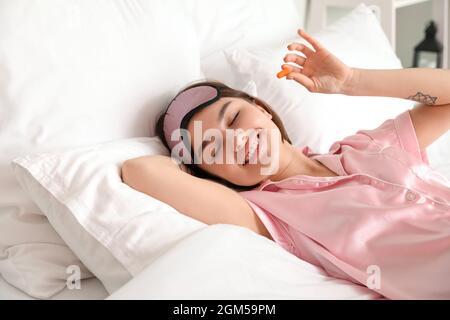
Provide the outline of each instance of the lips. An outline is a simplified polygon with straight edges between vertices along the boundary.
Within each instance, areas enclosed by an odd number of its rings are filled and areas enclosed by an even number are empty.
[[[254,157],[254,155],[258,153],[259,145],[259,133],[258,133],[255,138],[252,139],[248,138],[246,142],[245,149],[245,160],[244,165],[246,165],[248,164],[250,160],[250,156],[253,157]],[[250,142],[252,142],[252,145],[250,145]],[[251,155],[250,153],[251,151]]]

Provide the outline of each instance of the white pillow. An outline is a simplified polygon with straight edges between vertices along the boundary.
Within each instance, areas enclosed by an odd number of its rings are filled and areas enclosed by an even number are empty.
[[[203,73],[210,79],[216,79],[226,84],[233,84],[235,80],[230,72],[223,50],[226,48],[245,47],[252,45],[268,46],[291,37],[293,30],[304,25],[304,14],[306,10],[306,0],[285,0],[281,1],[265,0],[232,0],[224,2],[223,0],[194,0],[188,2],[193,10],[194,21],[199,35],[199,42],[201,54],[201,65]]]
[[[220,0],[192,0],[188,1],[183,1],[193,21],[197,36],[201,57],[205,57],[217,51],[230,46],[239,41],[243,38],[249,25],[249,21],[252,15],[252,12],[248,4],[249,1],[234,0],[230,0],[225,3]]]
[[[276,74],[284,63],[283,58],[288,52],[287,45],[292,42],[305,42],[298,36],[290,41],[271,47],[259,47],[234,49],[225,51],[232,70],[240,81],[235,84],[235,88],[240,88],[251,79],[256,83],[257,95],[272,106],[275,111],[279,114],[294,145],[299,146],[309,145],[315,152],[326,153],[332,143],[361,129],[368,129],[376,127],[386,120],[413,106],[414,102],[406,100],[382,97],[354,97],[341,95],[315,94],[309,92],[296,82],[277,78]],[[395,55],[376,17],[368,7],[362,4],[340,20],[318,33],[313,35],[334,54],[350,66],[364,68],[401,68],[400,60]]]
[[[174,0],[86,1],[73,0],[61,1],[45,0],[39,1],[15,0],[0,2],[0,246],[0,273],[8,282],[36,297],[49,297],[65,287],[67,275],[65,271],[68,265],[80,262],[50,225],[40,210],[23,191],[15,179],[9,164],[13,158],[23,155],[97,143],[111,140],[150,135],[156,118],[182,86],[203,77],[200,67],[198,41],[192,19],[183,1]],[[93,276],[88,272],[83,272],[83,277]]]
[[[167,204],[135,190],[122,182],[120,172],[122,163],[128,159],[153,154],[168,155],[168,151],[157,137],[149,138],[144,137],[112,141],[107,143],[57,152],[28,155],[14,159],[12,164],[17,180],[48,218],[50,222],[62,238],[81,260],[101,281],[110,294],[128,281],[165,250],[191,233],[208,225],[180,213]]]

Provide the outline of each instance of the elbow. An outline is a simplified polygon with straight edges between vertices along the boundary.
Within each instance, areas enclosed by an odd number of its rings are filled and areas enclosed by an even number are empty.
[[[121,167],[121,178],[124,183],[134,189],[145,193],[154,192],[156,187],[160,182],[165,180],[169,169],[174,165],[169,157],[153,155],[154,156],[145,156],[124,161]]]
[[[158,178],[158,174],[154,170],[150,170],[152,166],[149,166],[147,157],[141,157],[127,160],[123,163],[121,167],[121,177],[122,181],[130,187],[136,190],[147,194],[151,194],[155,191],[153,187],[154,183],[148,183],[151,182],[155,182]]]
[[[121,170],[121,177],[123,182],[131,188],[137,191],[145,193],[151,192],[150,188],[151,184],[146,183],[149,177],[149,173],[144,163],[138,159],[133,159],[125,161],[122,165]]]
[[[132,187],[135,182],[136,172],[137,172],[138,164],[136,159],[129,159],[131,160],[127,160],[122,164],[121,169],[121,178],[123,182],[131,187]]]

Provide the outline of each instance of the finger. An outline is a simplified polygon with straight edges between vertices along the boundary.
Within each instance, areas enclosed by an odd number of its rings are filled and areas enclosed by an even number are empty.
[[[307,33],[302,29],[299,29],[298,32],[299,35],[311,44],[316,51],[321,49],[323,48],[321,44],[314,38]]]
[[[293,43],[289,45],[288,46],[287,48],[292,51],[296,50],[302,53],[307,57],[308,57],[315,53],[312,49],[307,46],[303,44],[297,43]]]
[[[283,69],[288,69],[289,71],[289,73],[294,72],[298,73],[302,73],[303,69],[299,67],[288,64],[284,64],[280,67]]]
[[[294,80],[305,87],[305,88],[311,92],[314,92],[315,90],[315,85],[313,81],[311,79],[304,75],[300,73],[298,73],[292,72],[294,73],[290,73],[287,77],[288,80],[292,79]]]
[[[306,60],[306,58],[296,54],[290,53],[291,54],[287,54],[284,58],[284,61],[287,62],[293,62],[299,65],[299,66],[303,66]]]

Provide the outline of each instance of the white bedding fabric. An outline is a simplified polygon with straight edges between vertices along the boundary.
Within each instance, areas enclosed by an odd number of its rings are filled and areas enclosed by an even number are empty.
[[[51,297],[51,300],[103,300],[108,296],[107,292],[104,287],[101,283],[97,278],[91,278],[89,279],[81,280],[80,289],[68,289],[67,287],[58,293]],[[0,300],[32,300],[36,299],[22,291],[13,286],[7,282],[0,275]]]
[[[362,286],[342,280],[327,277],[317,268],[280,249],[275,243],[244,228],[219,223],[200,230],[168,250],[154,263],[145,268],[142,272],[109,297],[99,280],[95,278],[82,280],[80,290],[65,289],[51,298],[53,299],[109,299],[113,300],[128,299],[365,299],[383,299],[380,295]],[[16,299],[20,300],[33,298],[9,284],[0,277],[0,299]]]
[[[380,295],[363,286],[330,277],[324,275],[320,269],[294,256],[269,239],[260,236],[245,228],[223,224],[216,224],[197,231],[167,251],[138,275],[107,299],[287,299],[383,299]]]
[[[137,91],[134,96],[115,98],[125,89],[134,87],[133,83],[124,80],[130,79],[128,56],[141,43],[139,37],[127,38],[138,25],[135,18],[144,23],[146,11],[139,4],[143,1],[67,1],[63,4],[45,0],[37,3],[15,0],[0,2],[0,83],[8,84],[0,87],[0,144],[2,148],[0,158],[0,260],[8,258],[8,249],[23,243],[45,243],[50,246],[41,252],[43,256],[55,246],[65,247],[67,255],[75,256],[49,224],[38,208],[20,188],[10,169],[10,160],[23,154],[51,150],[65,146],[85,145],[118,138],[142,136],[147,133],[147,121],[155,115],[157,110],[139,106],[131,111],[131,104],[117,102],[140,100]],[[313,266],[305,263],[267,240],[267,246],[260,243],[265,239],[242,228],[216,224],[200,230],[168,250],[109,298],[114,299],[228,298],[343,299],[378,299],[379,296],[358,285],[325,277]],[[146,56],[141,54],[132,63],[134,73],[141,82],[136,88],[141,94],[146,85],[155,84],[151,100],[158,102],[158,109],[182,84],[202,74],[198,71],[197,42],[206,47],[211,39],[218,39],[211,48],[198,48],[202,59],[201,67],[207,76],[232,84],[232,79],[222,52],[215,50],[248,42],[256,45],[276,39],[278,43],[286,32],[286,39],[291,38],[297,27],[303,27],[303,16],[296,23],[293,2],[302,7],[307,2],[302,0],[273,1],[269,0],[228,1],[214,0],[192,0],[187,7],[195,20],[194,25],[179,16],[185,8],[178,8],[169,21],[173,38],[158,38],[160,42],[169,44],[160,52],[152,52],[153,60],[146,67],[160,66],[158,72],[147,79],[145,70],[137,68]],[[63,290],[51,299],[104,299],[107,295],[106,290],[96,278],[82,280],[82,290]],[[450,178],[450,132],[428,149],[431,165]],[[51,21],[60,23],[73,32],[81,29],[79,41],[85,40],[94,46],[83,54],[91,69],[84,69],[82,57],[72,60],[76,48],[64,35],[63,29],[56,29]],[[0,299],[32,299],[28,295],[10,285],[0,276]],[[40,34],[28,33],[32,17],[48,30],[45,46],[33,47]],[[95,62],[100,56],[93,48],[101,43],[96,41],[96,35],[110,49],[103,52],[108,58],[107,64],[99,65]],[[215,28],[204,21],[217,22],[219,18],[229,25],[224,28]],[[100,29],[93,33],[86,27],[100,20]],[[23,269],[33,261],[33,257],[21,256]],[[252,24],[240,24],[239,19],[250,14]],[[259,30],[259,38],[248,33],[243,36],[241,30]],[[158,3],[167,11],[166,1],[148,0],[147,4]],[[116,60],[109,53],[117,53],[120,62],[118,70],[113,67]],[[182,59],[166,59],[169,52],[182,55]],[[119,34],[131,47],[114,41]],[[180,76],[167,73],[172,69],[186,71]],[[150,51],[154,42],[150,40],[145,48]],[[58,47],[58,39],[70,45]],[[208,9],[198,11],[199,6],[207,5]],[[82,12],[94,3],[94,9]],[[100,11],[105,19],[96,19]],[[109,20],[108,12],[118,20]],[[157,9],[148,12],[159,15]],[[32,52],[34,60],[27,59]],[[68,73],[79,78],[67,77]],[[103,4],[108,10],[100,10]],[[62,64],[68,68],[58,69]],[[112,112],[113,107],[121,112]],[[258,24],[261,28],[251,29]]]
[[[67,265],[82,264],[48,222],[44,215],[17,182],[10,167],[10,161],[15,157],[26,154],[97,143],[114,139],[148,136],[157,116],[165,107],[172,96],[187,83],[202,77],[197,36],[192,19],[184,1],[172,0],[113,0],[109,1],[97,0],[45,0],[39,1],[16,0],[0,2],[0,273],[8,282],[35,297],[48,298],[65,286]],[[91,277],[84,267],[82,277]]]
[[[169,205],[134,189],[123,183],[120,175],[122,163],[128,159],[157,154],[166,156],[170,154],[157,137],[139,137],[141,138],[121,139],[92,146],[24,156],[13,160],[12,164],[16,178],[27,193],[45,214],[52,225],[61,237],[90,271],[98,277],[108,292],[112,293],[123,285],[171,246],[193,232],[207,225],[177,211]]]
[[[427,149],[427,153],[429,158],[430,166],[440,173],[444,175],[450,181],[450,130],[430,145]]]
[[[296,8],[305,8],[306,1],[301,0],[276,2],[269,0],[232,0],[224,2],[220,0],[191,0],[187,1],[169,0],[93,0],[41,1],[15,0],[0,1],[0,273],[17,287],[37,297],[49,297],[64,286],[65,267],[77,258],[55,231],[38,207],[22,189],[14,178],[9,162],[16,156],[92,144],[115,139],[145,136],[152,131],[156,116],[180,88],[189,82],[203,77],[200,67],[200,57],[204,60],[211,54],[234,45],[256,44],[277,38],[303,24],[303,17],[298,19]],[[218,80],[229,76],[224,58],[217,74]],[[84,277],[93,276],[88,272],[83,272]]]

